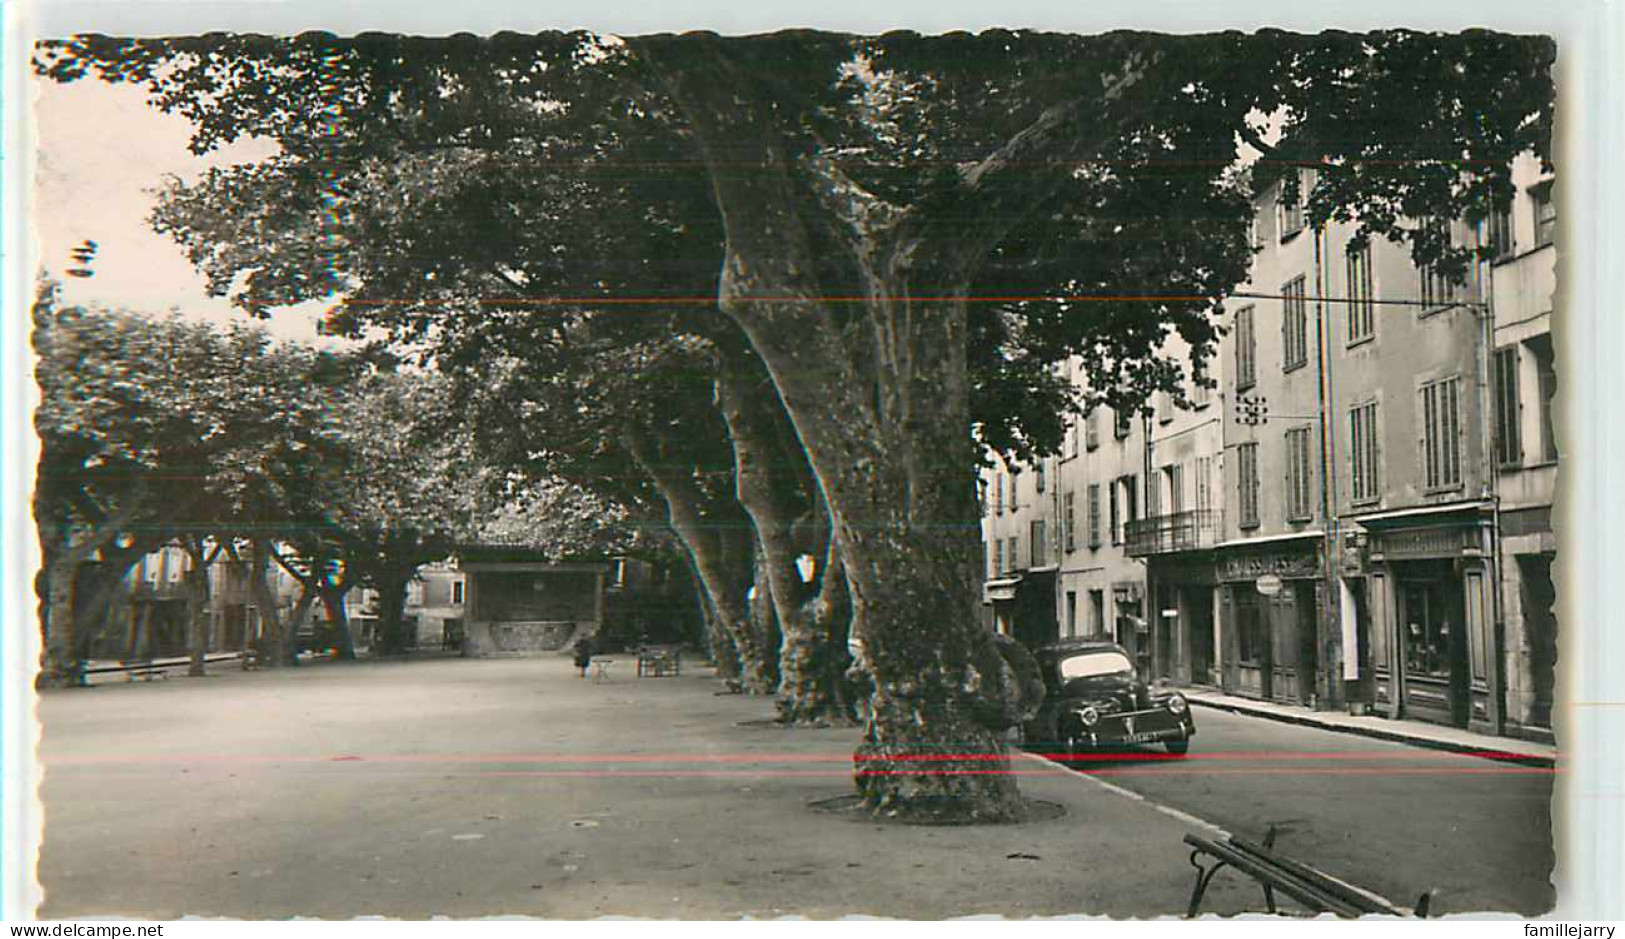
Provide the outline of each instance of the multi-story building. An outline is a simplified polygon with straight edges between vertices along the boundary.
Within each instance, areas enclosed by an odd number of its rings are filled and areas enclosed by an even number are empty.
[[[1554,692],[1554,668],[1557,656],[1557,625],[1553,611],[1556,596],[1551,574],[1556,545],[1551,520],[1558,451],[1552,405],[1557,383],[1551,328],[1556,253],[1553,244],[1557,219],[1551,179],[1531,157],[1514,162],[1513,181],[1518,190],[1510,211],[1489,222],[1489,240],[1495,249],[1490,300],[1494,327],[1491,372],[1493,456],[1500,536],[1498,572],[1503,586],[1500,614],[1504,624],[1505,725],[1508,732],[1549,739]]]
[[[1227,304],[1223,343],[1208,371],[1220,380],[1212,399],[1193,388],[1183,408],[1162,397],[1128,420],[1100,408],[1058,455],[1023,473],[996,472],[986,476],[988,580],[985,596],[994,626],[1021,638],[1108,634],[1131,648],[1145,674],[1218,687],[1229,693],[1313,707],[1367,706],[1382,714],[1500,733],[1549,734],[1556,625],[1553,616],[1551,503],[1557,451],[1550,409],[1555,383],[1550,324],[1554,277],[1552,181],[1531,157],[1513,167],[1518,196],[1510,212],[1477,224],[1454,224],[1449,236],[1459,245],[1491,248],[1460,284],[1416,265],[1405,247],[1380,240],[1360,244],[1348,222],[1309,227],[1301,200],[1315,180],[1302,169],[1296,200],[1278,179],[1258,186],[1250,276]]]

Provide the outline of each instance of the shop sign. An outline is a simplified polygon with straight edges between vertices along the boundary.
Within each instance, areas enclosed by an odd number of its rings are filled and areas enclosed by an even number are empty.
[[[1267,555],[1235,556],[1224,559],[1220,565],[1220,579],[1229,581],[1256,580],[1266,575],[1274,575],[1280,578],[1315,577],[1319,575],[1317,559],[1313,551],[1290,555]]]
[[[1255,582],[1256,589],[1259,594],[1272,597],[1280,593],[1284,585],[1280,576],[1273,574],[1266,574],[1259,577]]]
[[[1477,547],[1477,527],[1449,526],[1386,532],[1374,537],[1373,553],[1378,553],[1389,559],[1457,557],[1476,551]]]

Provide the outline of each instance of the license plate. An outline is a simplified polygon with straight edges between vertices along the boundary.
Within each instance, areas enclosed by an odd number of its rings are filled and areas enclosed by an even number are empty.
[[[1139,743],[1155,741],[1171,735],[1171,731],[1160,731],[1158,732],[1148,732],[1125,735],[1121,740],[1126,743]]]

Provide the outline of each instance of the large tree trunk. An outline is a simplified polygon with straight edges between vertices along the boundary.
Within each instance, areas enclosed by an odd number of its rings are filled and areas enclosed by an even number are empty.
[[[36,683],[41,687],[58,687],[84,684],[84,645],[76,619],[75,598],[79,568],[104,546],[110,543],[134,518],[145,505],[145,498],[138,494],[129,497],[110,515],[97,521],[91,529],[74,538],[66,521],[50,522],[36,498],[36,510],[40,518],[39,533],[44,563],[45,594],[40,610],[40,625],[43,641],[40,673]]]
[[[742,670],[739,654],[732,635],[715,612],[710,596],[703,584],[691,553],[685,550],[683,557],[690,571],[693,587],[692,591],[701,619],[703,636],[710,659],[719,677],[727,681],[742,682]]]
[[[800,556],[822,554],[829,541],[827,516],[804,453],[787,420],[770,379],[750,349],[737,346],[725,337],[718,340],[718,399],[731,438],[738,500],[753,522],[759,555],[757,586],[759,596],[765,579],[779,630],[777,703],[782,721],[807,722],[844,718],[838,681],[846,666],[833,673],[828,668],[846,654],[844,629],[836,649],[827,604],[822,617],[814,601],[829,564],[820,564],[815,579],[804,581],[797,564]]]
[[[249,578],[249,588],[252,599],[259,613],[262,631],[262,640],[260,645],[262,667],[280,667],[289,661],[286,654],[288,626],[282,622],[278,599],[270,584],[270,546],[265,542],[257,540],[252,543]]]
[[[769,694],[775,689],[771,674],[776,668],[777,647],[765,648],[752,627],[747,590],[753,569],[738,562],[749,562],[749,552],[737,543],[741,536],[748,537],[748,522],[735,508],[721,517],[718,510],[704,512],[707,503],[694,480],[661,459],[650,439],[636,428],[629,428],[623,436],[623,445],[653,482],[668,507],[669,525],[688,554],[713,616],[731,639],[740,661],[742,682],[751,693]]]
[[[761,658],[755,665],[754,684],[761,687],[776,689],[779,683],[779,653],[782,637],[768,571],[769,563],[758,542],[758,548],[753,557],[753,583],[749,596],[749,624],[755,647],[761,650]]]
[[[968,265],[966,251],[1013,217],[960,231],[951,247],[922,240],[922,220],[874,198],[830,167],[805,164],[799,169],[822,175],[821,199],[846,231],[853,261],[862,274],[861,344],[827,303],[803,210],[806,204],[768,99],[710,38],[643,41],[638,47],[689,119],[713,182],[728,241],[718,303],[740,324],[770,373],[818,478],[843,556],[853,607],[853,627],[875,685],[863,744],[855,755],[855,779],[866,804],[879,813],[938,820],[1007,821],[1026,815],[1001,736],[1023,713],[1022,685],[976,614],[977,512],[966,362]],[[1008,176],[982,174],[978,180],[1000,182]]]
[[[410,575],[403,575],[400,570],[386,567],[375,584],[379,594],[380,616],[380,629],[379,651],[385,654],[402,654],[409,649],[405,633],[405,597]]]
[[[184,578],[187,600],[187,636],[189,661],[188,672],[189,677],[204,677],[206,673],[206,656],[208,648],[208,614],[209,588],[207,570],[200,553],[192,558],[192,566],[184,573]]]

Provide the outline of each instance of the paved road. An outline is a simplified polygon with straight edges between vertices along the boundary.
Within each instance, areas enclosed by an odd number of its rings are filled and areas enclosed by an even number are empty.
[[[1026,794],[1064,807],[1064,818],[1022,825],[949,829],[887,826],[809,812],[810,801],[850,793],[851,728],[784,730],[762,722],[772,709],[763,700],[713,694],[719,683],[701,674],[639,682],[618,662],[607,685],[577,679],[567,660],[450,661],[338,664],[47,693],[42,699],[45,829],[39,869],[46,916],[129,915],[166,919],[190,913],[248,918],[526,914],[563,920],[607,915],[712,918],[869,914],[910,918],[968,915],[1161,915],[1182,913],[1192,877],[1180,839],[1196,826],[1039,760],[1017,761]],[[1122,763],[1099,767],[1102,777],[1240,833],[1285,821],[1284,846],[1399,900],[1417,884],[1438,886],[1443,908],[1544,909],[1546,777],[1478,773],[1494,764],[1204,711],[1193,757],[1179,764]],[[1220,874],[1210,895],[1214,913],[1258,909],[1258,891],[1249,881]]]
[[[1437,889],[1434,910],[1452,913],[1493,910],[1540,913],[1556,903],[1549,880],[1553,865],[1550,806],[1555,776],[1550,770],[1525,767],[1209,709],[1196,710],[1199,731],[1188,757],[1176,761],[1151,748],[1124,758],[1096,758],[1072,764],[1078,769],[1257,841],[1271,824],[1279,828],[1277,848],[1410,906],[1424,889]]]

